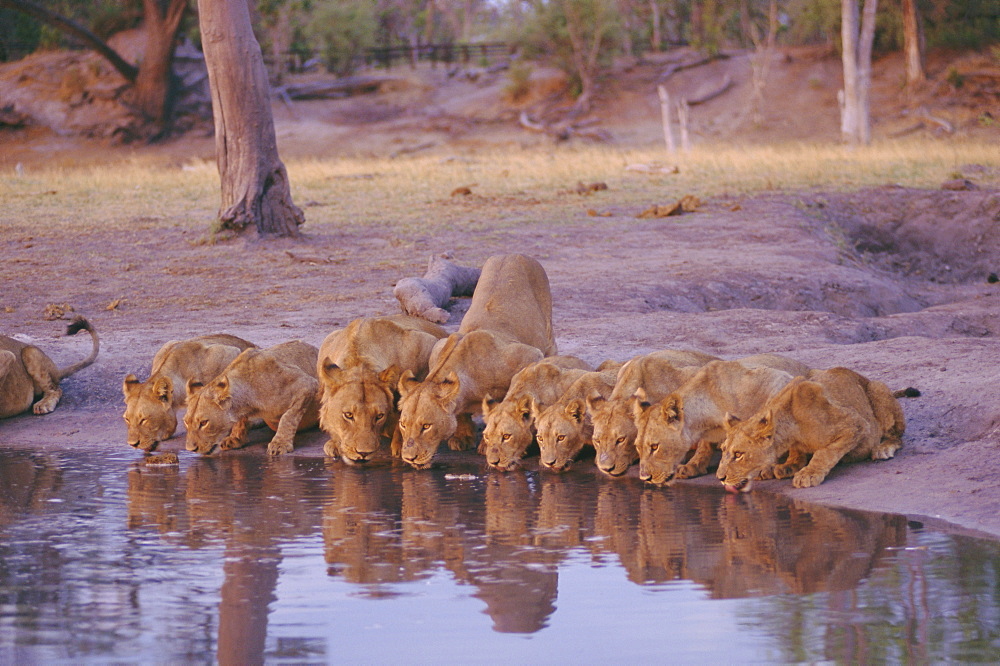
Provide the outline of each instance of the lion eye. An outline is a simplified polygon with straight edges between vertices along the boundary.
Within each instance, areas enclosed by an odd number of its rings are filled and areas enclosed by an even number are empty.
[[[558,435],[556,439],[558,441],[556,442],[561,442],[565,440],[566,439],[565,435]]]
[[[383,413],[379,413],[375,415],[374,419],[376,422],[380,421],[384,419],[386,415]]]
[[[504,433],[501,437],[502,441],[507,441],[511,438],[511,434],[509,433]]]
[[[199,428],[203,429],[207,427],[209,423],[210,422],[206,419],[199,422]]]
[[[625,437],[619,437],[618,439],[617,437],[616,443],[620,445],[625,443],[626,439]]]
[[[655,443],[650,443],[649,446],[650,451],[654,451],[658,450],[659,444],[654,442]]]
[[[349,421],[353,421],[354,420],[354,416],[352,412],[344,412],[343,415],[344,418]]]
[[[426,424],[426,423],[422,425],[422,430],[428,430],[431,428],[431,424]]]
[[[405,423],[401,422],[400,421],[397,425],[398,428],[402,431],[406,429],[406,427]]]
[[[734,461],[735,460],[740,460],[744,457],[744,453],[742,452],[733,452],[732,456]]]

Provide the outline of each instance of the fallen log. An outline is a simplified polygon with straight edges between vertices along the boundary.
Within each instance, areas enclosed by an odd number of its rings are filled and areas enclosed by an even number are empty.
[[[729,74],[726,74],[721,82],[719,86],[695,98],[690,98],[686,100],[689,106],[693,106],[705,103],[723,94],[733,85],[733,81]]]
[[[444,256],[430,257],[427,269],[422,277],[402,278],[395,286],[393,292],[405,314],[420,317],[439,324],[446,323],[450,317],[450,313],[444,308],[452,297],[463,296],[471,296],[479,279],[480,269],[460,266],[449,261]]]

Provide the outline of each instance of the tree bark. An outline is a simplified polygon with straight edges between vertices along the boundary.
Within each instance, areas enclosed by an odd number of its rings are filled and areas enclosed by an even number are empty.
[[[267,76],[260,47],[252,31],[247,0],[198,0],[200,30],[211,90],[217,160],[221,183],[220,227],[240,231],[253,225],[261,236],[298,236],[298,226],[304,222],[303,212],[293,203],[286,170],[278,155]]]
[[[911,87],[926,80],[926,74],[924,66],[924,45],[920,19],[915,0],[902,0],[902,11],[904,42],[904,49],[907,85]]]
[[[870,113],[871,63],[877,5],[877,0],[864,0],[863,20],[859,29],[859,11],[858,0],[842,0],[842,54],[844,86],[841,99],[841,128],[844,139],[850,144],[869,144],[871,139]]]
[[[651,50],[656,53],[660,52],[662,47],[661,20],[661,14],[658,0],[649,0],[651,16]]]
[[[145,48],[135,83],[135,105],[146,119],[158,125],[163,125],[169,114],[170,93],[172,86],[172,61],[180,22],[187,7],[187,0],[166,0],[166,6],[159,0],[143,0],[144,18]]]

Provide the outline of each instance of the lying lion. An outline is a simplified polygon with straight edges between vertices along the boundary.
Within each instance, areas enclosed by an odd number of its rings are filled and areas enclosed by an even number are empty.
[[[36,346],[21,342],[9,337],[0,335],[0,418],[8,418],[32,409],[34,414],[48,414],[54,410],[63,393],[58,382],[94,363],[99,351],[99,339],[97,333],[85,317],[78,316],[68,325],[66,335],[73,335],[82,330],[88,331],[92,339],[92,351],[84,360],[59,370],[54,362]]]
[[[814,370],[792,381],[766,403],[762,409],[744,421],[729,414],[725,424],[727,435],[722,447],[722,460],[716,475],[730,492],[749,492],[756,478],[793,478],[793,487],[802,488],[819,485],[839,461],[879,460],[892,458],[901,445],[905,427],[903,411],[894,394],[882,382],[872,381],[849,369],[839,367],[826,370]],[[783,463],[778,464],[781,456],[787,456]]]
[[[146,382],[140,382],[134,374],[128,374],[123,381],[123,392],[126,406],[124,416],[127,427],[127,441],[130,446],[146,451],[154,451],[161,442],[171,438],[177,428],[177,411],[187,403],[186,387],[191,380],[197,385],[203,385],[221,373],[240,352],[256,345],[238,337],[226,334],[213,334],[180,341],[175,340],[165,343],[154,356],[150,375]]]
[[[217,449],[226,450],[245,446],[249,421],[260,418],[276,433],[266,448],[270,455],[292,452],[295,433],[314,426],[318,423],[319,383],[315,375],[319,349],[300,341],[291,341],[265,349],[248,349],[240,353],[221,374],[201,388],[194,382],[189,382],[189,399],[184,421],[187,430],[186,449],[208,455]]]
[[[481,409],[481,402],[486,395],[505,395],[513,376],[525,366],[557,353],[551,322],[551,295],[545,271],[537,261],[522,255],[503,255],[490,258],[485,262],[469,308],[456,334],[438,342],[432,354],[429,373],[422,383],[412,372],[405,372],[399,382],[400,431],[403,438],[402,455],[404,460],[416,468],[428,468],[440,442],[446,440],[453,451],[471,448],[476,433],[471,417]]]
[[[511,470],[517,465],[534,439],[535,432],[533,413],[556,400],[577,378],[591,370],[590,366],[580,359],[570,356],[557,356],[546,358],[519,371],[512,379],[509,390],[502,401],[495,400],[488,396],[483,399],[482,408],[485,423],[481,447],[489,465],[503,471]]]
[[[621,476],[639,458],[634,442],[637,433],[632,403],[636,400],[635,393],[640,388],[644,389],[649,400],[660,400],[692,377],[706,363],[718,358],[698,351],[665,350],[637,357],[626,363],[619,371],[614,389],[608,399],[596,394],[587,398],[587,407],[593,423],[593,443],[596,453],[595,463],[601,471],[611,476]]]
[[[426,375],[433,345],[448,334],[441,327],[418,317],[403,315],[355,319],[346,328],[329,334],[320,347],[317,370],[322,392],[319,419],[320,426],[330,438],[323,448],[327,456],[340,456],[346,463],[365,462],[377,451],[383,438],[391,440],[391,454],[397,457],[401,454],[401,438],[397,427],[398,417],[396,387],[402,371],[410,370],[420,380]]]
[[[756,412],[771,397],[796,376],[805,374],[810,369],[800,362],[779,355],[764,354],[731,361],[712,361],[701,368],[692,378],[659,402],[651,404],[645,392],[640,389],[633,407],[637,428],[636,447],[639,454],[639,478],[655,484],[661,484],[677,479],[691,478],[705,474],[720,443],[725,439],[724,422],[727,413],[747,416]],[[694,453],[686,464],[681,464],[689,452]]]
[[[587,397],[608,399],[614,389],[620,364],[604,371],[587,372],[571,384],[555,402],[543,408],[536,404],[531,407],[536,427],[536,438],[540,451],[540,460],[544,467],[557,471],[564,471],[580,453],[584,447],[592,443],[593,428],[586,404]]]

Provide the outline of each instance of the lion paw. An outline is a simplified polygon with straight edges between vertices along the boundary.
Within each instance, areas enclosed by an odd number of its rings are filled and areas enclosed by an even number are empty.
[[[677,469],[674,476],[677,479],[688,479],[703,475],[705,472],[698,467],[690,464],[682,464]]]
[[[777,464],[771,469],[771,473],[774,479],[783,479],[792,478],[797,471],[794,466],[787,464]]]
[[[891,440],[882,443],[874,449],[871,455],[871,460],[887,460],[893,458],[896,452],[901,446],[901,442],[898,440]]]
[[[230,436],[222,441],[219,448],[222,450],[230,450],[242,448],[243,444],[242,439],[238,437],[234,437]]]
[[[824,480],[826,475],[814,472],[806,469],[802,469],[794,475],[793,482],[793,486],[797,488],[804,488],[817,486]]]
[[[447,442],[449,449],[455,451],[463,451],[472,448],[473,442],[471,438],[457,437],[451,437]]]
[[[267,451],[269,455],[279,455],[292,452],[293,446],[291,442],[283,442],[272,439],[268,446]]]
[[[324,448],[324,455],[332,457],[339,457],[339,445],[334,440],[330,439],[325,443]]]

